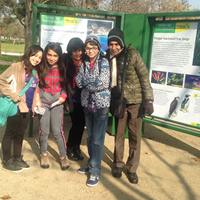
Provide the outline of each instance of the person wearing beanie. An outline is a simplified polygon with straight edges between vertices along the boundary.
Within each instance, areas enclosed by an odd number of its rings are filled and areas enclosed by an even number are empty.
[[[121,89],[122,79],[124,64],[125,55],[127,54],[124,89],[124,101],[126,102],[126,106],[124,116],[122,119],[115,117],[115,136],[114,159],[114,168],[112,169],[112,173],[114,177],[119,178],[122,176],[122,167],[126,166],[128,180],[134,184],[138,183],[138,177],[136,172],[139,165],[140,155],[141,142],[142,124],[142,120],[143,114],[151,115],[153,112],[153,91],[150,82],[149,77],[148,70],[144,62],[139,53],[136,49],[131,47],[127,47],[124,43],[124,35],[122,31],[118,28],[113,28],[108,35],[108,48],[106,56],[110,62],[111,70],[111,99],[115,100],[120,99],[121,93]],[[129,146],[129,155],[125,165],[123,160],[124,150],[124,145],[126,130],[127,125],[128,126]]]
[[[118,28],[114,28],[109,32],[108,37],[108,44],[112,41],[116,41],[120,46],[122,50],[124,47],[124,36],[123,32],[119,29]]]
[[[87,140],[87,145],[89,157],[87,165],[77,170],[80,173],[90,173],[90,177],[87,181],[87,186],[94,186],[98,184],[100,176],[101,170],[101,162],[103,151],[105,136],[106,131],[107,127],[108,116],[110,104],[110,69],[108,60],[104,57],[102,55],[100,51],[100,45],[98,37],[94,36],[90,36],[86,38],[85,44],[86,58],[82,64],[78,73],[75,79],[78,87],[82,88],[81,97],[81,103],[84,109],[87,131],[88,135]]]
[[[81,152],[80,147],[83,134],[85,125],[85,120],[84,115],[83,108],[81,105],[81,89],[77,87],[75,82],[75,78],[84,59],[84,45],[83,41],[79,38],[75,37],[69,40],[67,47],[67,53],[63,53],[63,59],[65,64],[66,70],[67,84],[66,89],[67,87],[67,93],[68,97],[65,101],[65,109],[68,113],[69,112],[72,124],[71,129],[70,127],[69,134],[67,144],[67,155],[69,159],[74,161],[83,160],[84,158]]]
[[[97,46],[100,51],[101,48],[99,38],[96,36],[88,36],[85,41],[85,46],[87,46],[87,44],[91,42],[94,43],[95,45],[96,46]],[[92,42],[92,41],[93,41],[94,42]]]

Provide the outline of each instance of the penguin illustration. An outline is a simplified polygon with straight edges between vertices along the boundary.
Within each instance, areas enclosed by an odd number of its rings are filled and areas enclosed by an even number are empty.
[[[184,99],[181,104],[181,110],[184,111],[182,110],[186,111],[187,111],[187,110],[189,106],[190,101],[189,96],[191,95],[187,94],[186,94]]]
[[[177,116],[176,109],[178,102],[179,97],[175,97],[173,101],[171,102],[169,110],[169,116],[168,114],[169,118],[171,116],[173,112],[174,112]]]

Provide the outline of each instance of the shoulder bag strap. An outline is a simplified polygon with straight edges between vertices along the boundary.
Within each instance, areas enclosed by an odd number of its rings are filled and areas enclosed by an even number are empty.
[[[34,81],[35,74],[35,70],[32,70],[32,76],[29,81],[19,94],[19,96],[22,96],[28,89],[32,83],[33,79]]]
[[[120,100],[122,101],[124,97],[124,88],[125,78],[127,65],[128,51],[131,45],[130,43],[128,47],[127,48],[126,50],[125,48],[126,53],[125,51],[124,61],[123,72],[122,76],[121,91],[121,96]]]

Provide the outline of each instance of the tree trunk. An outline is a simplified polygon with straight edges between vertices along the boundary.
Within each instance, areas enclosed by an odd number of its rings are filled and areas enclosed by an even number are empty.
[[[1,51],[1,30],[2,28],[0,26],[0,58],[2,56]]]
[[[32,41],[32,31],[33,15],[33,0],[26,0],[25,3],[26,12],[25,21],[25,47],[24,51],[26,51],[28,47],[32,45],[33,44]]]

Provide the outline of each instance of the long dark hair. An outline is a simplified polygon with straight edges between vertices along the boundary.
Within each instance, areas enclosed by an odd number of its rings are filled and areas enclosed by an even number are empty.
[[[74,76],[76,73],[76,67],[73,61],[72,56],[72,52],[74,51],[81,50],[82,52],[82,59],[83,61],[85,56],[84,51],[84,45],[83,41],[79,38],[77,37],[73,37],[75,38],[72,38],[69,42],[67,46],[67,57],[65,61],[66,67],[66,74],[67,78],[70,83],[68,84],[72,84],[72,80]]]
[[[28,76],[31,76],[32,74],[32,70],[37,68],[37,66],[32,66],[32,64],[30,62],[30,57],[35,55],[40,51],[44,52],[43,51],[43,49],[38,45],[33,45],[29,47],[24,54],[20,59],[21,63],[22,61],[26,69],[26,74],[27,72]]]
[[[67,46],[67,52],[69,56],[72,56],[72,52],[77,50],[81,50],[83,54],[84,52],[84,45],[83,41],[79,38],[77,37],[73,37],[75,38],[72,38],[69,42]]]
[[[47,60],[47,54],[49,50],[52,50],[58,54],[59,58],[57,62],[59,70],[60,82],[61,87],[63,87],[65,84],[66,80],[65,71],[65,67],[63,62],[62,49],[59,43],[49,43],[45,48],[44,50],[42,62],[42,68],[41,66],[39,75],[40,81],[40,86],[42,87],[46,87],[45,78],[46,77],[49,64]]]

